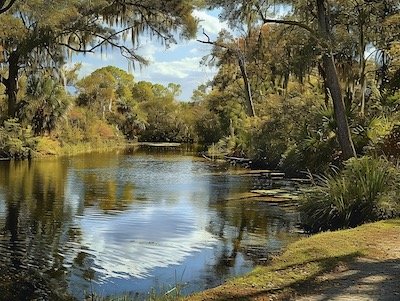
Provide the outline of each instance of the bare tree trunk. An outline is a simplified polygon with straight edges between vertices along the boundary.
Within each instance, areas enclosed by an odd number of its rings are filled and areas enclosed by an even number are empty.
[[[241,72],[244,82],[247,104],[247,111],[249,116],[254,117],[256,116],[254,106],[251,89],[250,82],[249,82],[247,73],[243,57],[241,57],[241,54],[238,54],[238,61]]]
[[[212,45],[226,49],[232,53],[235,57],[237,59],[238,63],[244,83],[246,96],[246,103],[247,101],[246,110],[248,115],[252,117],[256,116],[254,107],[251,87],[250,83],[248,79],[247,71],[246,71],[244,55],[239,48],[237,49],[225,44],[211,41],[209,36],[203,32],[203,34],[207,37],[206,41],[201,40],[197,40],[198,42]]]
[[[331,50],[328,48],[322,59],[326,78],[326,86],[330,93],[333,102],[336,122],[337,124],[337,135],[344,159],[348,159],[356,156],[355,149],[352,140],[349,128],[344,101],[334,61],[333,55]],[[322,38],[326,41],[330,40],[330,27],[325,6],[325,0],[317,0],[319,30]]]

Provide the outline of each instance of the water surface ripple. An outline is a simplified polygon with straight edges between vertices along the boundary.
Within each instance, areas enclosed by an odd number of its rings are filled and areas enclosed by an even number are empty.
[[[184,294],[221,284],[226,278],[246,272],[295,238],[292,231],[297,220],[296,212],[279,207],[249,200],[239,201],[226,201],[261,184],[256,176],[244,177],[230,173],[227,169],[186,154],[163,151],[141,151],[129,150],[123,151],[27,162],[0,162],[0,290],[6,292],[0,299],[5,300],[11,297],[29,300],[35,298],[47,299],[54,291],[61,295],[69,293],[79,299],[92,292],[105,296],[127,292],[143,294],[153,289],[166,289],[178,283],[185,283]]]

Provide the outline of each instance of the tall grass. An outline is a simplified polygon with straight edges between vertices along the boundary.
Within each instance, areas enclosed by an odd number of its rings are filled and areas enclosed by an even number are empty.
[[[400,200],[400,175],[399,168],[395,166],[384,158],[375,158],[366,156],[364,157],[351,159],[346,162],[343,170],[338,173],[321,177],[318,182],[304,197],[304,201],[300,207],[303,227],[310,232],[315,232],[327,230],[334,230],[354,227],[366,222],[374,221],[399,214]]]

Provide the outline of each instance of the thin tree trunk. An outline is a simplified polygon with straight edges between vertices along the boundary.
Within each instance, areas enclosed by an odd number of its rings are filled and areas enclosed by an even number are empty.
[[[333,102],[336,122],[337,124],[337,135],[344,159],[348,159],[356,156],[355,149],[352,140],[349,128],[344,101],[334,61],[333,55],[331,50],[328,48],[322,59],[326,78],[326,86],[330,93]],[[328,42],[330,39],[330,30],[324,0],[316,0],[318,11],[318,18],[319,30],[322,38]]]
[[[254,117],[256,116],[254,106],[251,89],[250,83],[249,82],[247,73],[243,58],[238,53],[238,61],[241,72],[244,82],[246,95],[247,105],[247,111],[249,116]]]
[[[4,80],[3,81],[6,87],[6,94],[8,98],[8,117],[15,117],[16,113],[17,98],[18,86],[18,73],[19,69],[18,64],[19,58],[18,54],[15,52],[10,55],[9,61],[9,67],[8,78]]]
[[[364,56],[366,47],[365,43],[364,30],[364,12],[359,13],[362,14],[359,19],[360,26],[359,31],[360,29],[360,41],[359,39],[360,47],[360,64],[361,64],[360,68],[360,72],[359,76],[360,80],[361,96],[361,101],[360,116],[364,118],[365,112],[365,101],[366,79],[365,73],[366,65],[366,60]]]

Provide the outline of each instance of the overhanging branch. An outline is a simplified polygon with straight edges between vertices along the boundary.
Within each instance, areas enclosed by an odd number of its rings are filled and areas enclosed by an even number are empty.
[[[6,6],[6,0],[0,0],[0,14],[6,12],[8,10],[9,10],[16,0],[10,0],[10,1]]]
[[[309,32],[310,36],[319,43],[323,46],[327,47],[326,42],[322,41],[318,33],[309,26],[303,23],[296,21],[292,20],[274,19],[266,18],[262,11],[260,6],[257,3],[256,7],[259,15],[264,24],[280,24],[298,27],[303,29]]]

